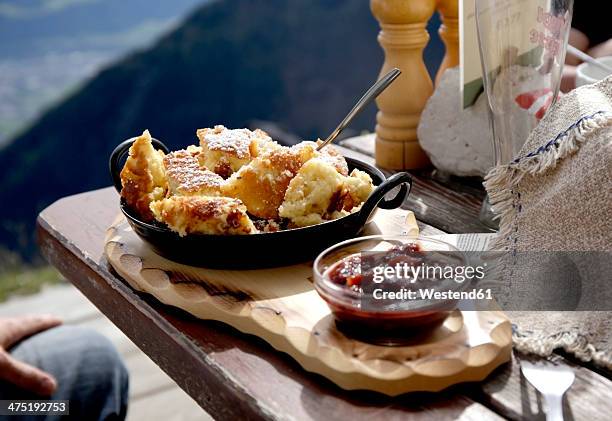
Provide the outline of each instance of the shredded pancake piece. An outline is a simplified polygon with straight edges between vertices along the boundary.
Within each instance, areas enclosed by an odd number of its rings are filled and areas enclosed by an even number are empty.
[[[163,165],[164,152],[155,150],[151,142],[151,136],[148,130],[145,130],[142,135],[135,140],[129,150],[129,156],[120,174],[122,186],[121,194],[128,206],[136,212],[143,221],[148,222],[153,221],[153,216],[149,207],[151,202],[162,198],[165,196],[167,188],[167,182]]]
[[[173,196],[151,203],[150,207],[157,221],[164,223],[172,230],[183,236],[190,234],[236,235],[257,233],[256,229],[246,212],[246,208],[239,200],[226,197],[188,196]]]
[[[188,149],[173,152],[165,156],[163,162],[168,181],[169,193],[175,195],[191,196],[195,195],[216,196],[220,195],[221,186],[224,182],[223,178],[211,171],[201,167],[197,157],[200,152],[195,149]]]
[[[310,160],[303,165],[296,176],[290,182],[283,201],[279,208],[279,215],[284,218],[288,218],[294,226],[301,227],[320,223],[341,217],[356,209],[369,195],[373,188],[372,181],[368,174],[355,169],[348,178],[340,174],[330,161],[324,158],[316,158]]]
[[[278,219],[278,208],[282,203],[289,183],[298,172],[302,165],[317,154],[312,146],[300,146],[296,145],[290,148],[281,147],[255,159],[249,164],[244,166],[230,177],[222,187],[222,194],[240,199],[247,207],[250,214],[263,219]]]
[[[264,131],[257,129],[253,131],[246,129],[228,129],[222,125],[218,125],[213,128],[206,128],[197,130],[197,134],[202,148],[202,152],[199,157],[201,165],[216,173],[224,178],[228,177],[262,153],[280,146],[269,137]]]

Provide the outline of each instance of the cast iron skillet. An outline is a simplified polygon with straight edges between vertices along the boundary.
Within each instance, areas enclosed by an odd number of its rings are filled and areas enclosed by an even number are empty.
[[[121,198],[120,208],[136,234],[162,256],[180,263],[211,268],[240,269],[257,268],[288,265],[313,259],[323,250],[335,243],[357,236],[372,218],[377,208],[392,209],[399,207],[409,192],[412,182],[410,175],[404,172],[398,173],[387,179],[381,171],[374,167],[358,160],[346,157],[349,171],[355,168],[367,172],[377,186],[359,211],[344,217],[317,225],[268,233],[262,233],[247,235],[213,235],[193,234],[182,237],[161,224],[142,222]],[[116,191],[121,191],[120,173],[123,161],[135,137],[125,141],[116,147],[109,158],[109,168]],[[160,140],[152,139],[153,146],[168,154],[169,150]],[[385,199],[385,195],[398,186],[401,188],[392,199]]]

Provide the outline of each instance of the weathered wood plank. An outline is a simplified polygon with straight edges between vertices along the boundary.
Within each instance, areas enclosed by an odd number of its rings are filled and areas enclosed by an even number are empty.
[[[164,306],[152,299],[139,296],[109,271],[102,257],[103,233],[115,217],[117,196],[112,190],[106,189],[64,199],[44,211],[39,218],[38,234],[43,254],[127,335],[203,407],[219,418],[237,417],[244,418],[281,418],[291,416],[300,419],[369,419],[374,415],[395,419],[410,417],[417,419],[491,419],[496,417],[494,412],[455,391],[434,395],[402,397],[395,399],[372,393],[347,393],[320,377],[306,373],[290,358],[275,351],[257,338],[240,334],[227,326],[195,320],[181,312]]]
[[[538,408],[538,399],[520,374],[516,363],[502,367],[483,384],[460,385],[440,394],[409,395],[394,399],[367,392],[346,393],[321,377],[306,373],[290,358],[273,350],[258,338],[245,335],[218,323],[198,321],[179,311],[162,305],[152,299],[136,294],[109,271],[102,258],[103,232],[115,216],[116,193],[108,189],[66,199],[43,212],[39,221],[39,233],[44,254],[158,364],[166,371],[201,405],[218,418],[234,417],[277,418],[291,416],[300,419],[369,419],[373,417],[431,419],[492,419],[496,413],[515,419],[542,418]],[[576,419],[602,419],[602,414],[610,414],[611,381],[582,367],[576,366],[577,380],[567,397],[566,416]],[[80,226],[88,226],[86,234]],[[68,239],[61,233],[71,233]]]
[[[176,389],[183,395],[187,396],[169,376],[165,373],[149,358],[134,345],[135,351],[125,356],[124,359],[126,366],[130,374],[130,405],[138,400],[145,399],[154,394],[171,389]],[[191,399],[192,411],[202,412],[200,407]],[[177,406],[172,402],[165,403],[170,407]]]
[[[101,274],[97,273],[88,263],[94,263],[81,254],[78,258],[72,247],[53,238],[41,236],[41,249],[44,255],[68,278],[74,281],[76,286],[88,296],[94,304],[107,314],[118,327],[138,344],[142,351],[151,356],[160,367],[171,374],[200,404],[209,403],[206,407],[220,417],[229,416],[244,418],[255,412],[249,406],[257,407],[257,403],[235,388],[233,384],[224,382],[225,377],[217,367],[202,363],[206,358],[206,354],[179,332],[167,333],[167,324],[159,313],[144,303],[126,286],[121,282],[112,282],[117,279],[102,266],[98,267]],[[101,255],[97,254],[98,262]]]
[[[453,179],[443,182],[434,179],[431,169],[416,171],[408,171],[413,177],[413,189],[402,207],[413,211],[419,221],[449,233],[462,233],[491,232],[491,230],[482,224],[478,218],[482,201],[484,196],[484,191],[478,189],[473,180],[463,180]],[[375,161],[372,156],[341,146],[337,148],[346,156],[356,158],[373,165]]]
[[[375,141],[376,133],[368,133],[363,135],[345,138],[336,142],[337,144],[349,149],[362,153],[371,157],[375,157]]]
[[[521,374],[519,362],[514,354],[511,363],[499,369],[497,375],[490,376],[486,382],[476,387],[469,395],[508,418],[518,420],[544,419],[543,399]],[[561,364],[568,365],[574,370],[576,377],[572,386],[568,391],[564,400],[564,413],[565,419],[586,420],[607,420],[612,412],[612,381],[588,369],[570,362],[560,356],[554,356],[553,360]]]

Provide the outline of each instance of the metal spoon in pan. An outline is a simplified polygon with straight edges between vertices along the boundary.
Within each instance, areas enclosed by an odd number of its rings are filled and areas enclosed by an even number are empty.
[[[381,93],[402,73],[398,68],[394,68],[380,79],[376,83],[370,87],[341,122],[334,130],[317,148],[318,151],[335,140],[340,133],[347,127],[357,114],[359,114],[365,107],[367,105]]]

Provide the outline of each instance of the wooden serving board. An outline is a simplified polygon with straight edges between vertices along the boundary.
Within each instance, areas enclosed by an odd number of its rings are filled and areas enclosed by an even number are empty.
[[[482,380],[495,368],[510,359],[511,345],[511,327],[507,318],[501,311],[456,311],[440,326],[408,346],[394,347],[376,346],[348,338],[337,330],[330,310],[313,288],[311,263],[269,269],[234,271],[199,268],[179,264],[163,258],[155,253],[134,234],[124,217],[120,215],[108,230],[105,242],[105,252],[111,265],[134,289],[151,294],[163,303],[181,308],[198,318],[216,320],[226,323],[243,332],[259,336],[275,348],[292,356],[304,369],[323,375],[344,389],[367,389],[393,396],[412,391],[438,391],[456,383]],[[413,213],[402,210],[379,210],[365,234],[419,234]]]

